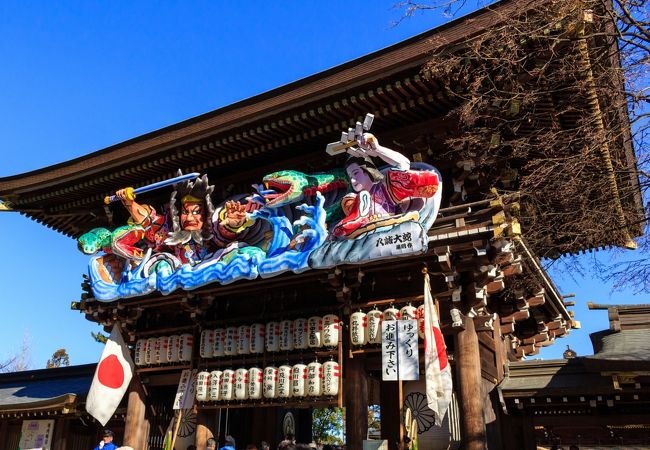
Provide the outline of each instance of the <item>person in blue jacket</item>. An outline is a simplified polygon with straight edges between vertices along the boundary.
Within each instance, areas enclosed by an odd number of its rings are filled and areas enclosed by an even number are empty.
[[[235,440],[232,436],[228,435],[226,435],[224,443],[226,444],[219,450],[235,450],[235,444],[236,446]]]
[[[98,446],[96,446],[94,450],[115,450],[119,447],[113,443],[114,436],[112,430],[104,430],[102,441],[99,442]]]

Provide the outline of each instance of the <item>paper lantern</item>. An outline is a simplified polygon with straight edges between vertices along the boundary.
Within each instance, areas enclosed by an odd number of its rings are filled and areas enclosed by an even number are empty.
[[[253,367],[248,370],[248,395],[249,399],[253,400],[257,400],[262,398],[263,370],[257,367]]]
[[[308,348],[308,323],[307,319],[303,318],[295,319],[293,323],[294,335],[294,349],[298,349],[302,350]]]
[[[158,342],[157,338],[148,338],[147,341],[145,352],[145,363],[146,365],[150,365],[155,363],[155,347],[157,346]]]
[[[209,387],[208,398],[211,401],[220,401],[220,393],[221,383],[223,372],[219,370],[215,370],[210,373]]]
[[[359,312],[352,313],[350,317],[350,338],[352,345],[356,345],[358,346],[366,344],[368,339],[367,330],[367,314],[361,311],[357,311]]]
[[[191,361],[192,357],[193,337],[191,334],[181,334],[179,337],[179,361],[183,362],[187,362]]]
[[[168,356],[167,358],[170,363],[176,363],[179,361],[180,341],[180,335],[172,335],[169,337]]]
[[[159,363],[166,363],[170,362],[168,358],[169,356],[169,343],[170,339],[169,336],[163,336],[158,338],[159,344]]]
[[[271,399],[276,398],[277,394],[278,368],[270,366],[269,367],[265,367],[263,375],[263,386],[262,386],[264,398],[268,398]]]
[[[266,328],[264,324],[257,323],[251,325],[250,330],[251,335],[250,346],[250,353],[255,354],[259,354],[264,352],[265,336]]]
[[[308,364],[307,367],[307,396],[314,397],[322,395],[322,387],[323,371],[322,364],[316,361]]]
[[[237,345],[238,331],[237,327],[227,327],[225,331],[224,348],[224,354],[228,356],[237,355]]]
[[[323,364],[323,385],[322,394],[325,396],[334,396],[338,395],[339,389],[340,372],[339,367],[339,363],[335,361],[328,361]]]
[[[397,320],[401,317],[400,316],[399,310],[398,310],[392,306],[383,311],[383,320]]]
[[[402,307],[400,311],[400,319],[403,320],[417,320],[417,308],[409,304],[409,305]]]
[[[234,396],[236,400],[246,400],[248,397],[248,370],[244,368],[240,368],[235,371],[234,390]]]
[[[367,327],[368,343],[375,344],[381,343],[381,323],[383,315],[382,312],[377,309],[373,309],[367,313]]]
[[[268,322],[266,325],[265,337],[266,341],[266,350],[269,352],[275,352],[279,351],[279,340],[280,330],[278,322]]]
[[[293,337],[293,320],[284,320],[280,322],[280,331],[279,344],[280,350],[284,351],[288,351],[293,350],[294,346]]]
[[[249,325],[243,325],[238,328],[237,341],[237,354],[250,354],[251,331]]]
[[[292,397],[305,397],[306,393],[307,371],[307,366],[304,364],[297,364],[292,367],[291,376],[291,389]]]
[[[318,316],[313,316],[308,319],[308,348],[318,348],[322,347],[322,318]]]
[[[159,338],[154,338],[152,356],[151,356],[153,365],[154,364],[159,364],[161,363],[160,342]]]
[[[424,339],[425,335],[424,324],[424,303],[417,308],[418,320],[418,332],[420,339]]]
[[[339,319],[337,315],[331,314],[323,316],[322,323],[322,345],[330,347],[337,346],[339,342],[339,334],[340,328]]]
[[[229,401],[233,399],[233,389],[234,383],[235,373],[232,369],[227,369],[222,372],[222,376],[220,390],[220,399],[223,401]]]
[[[214,347],[214,330],[203,330],[201,334],[200,341],[200,354],[201,358],[209,358],[213,357]]]
[[[283,365],[278,368],[277,384],[276,393],[277,398],[290,398],[292,393],[292,384],[291,380],[292,374],[292,367],[287,365]]]
[[[208,397],[209,386],[210,378],[210,373],[206,371],[202,371],[197,374],[196,387],[196,400],[202,402],[207,401]]]
[[[139,339],[136,343],[134,351],[134,363],[138,366],[142,366],[146,365],[146,355],[147,339]]]
[[[214,330],[213,357],[223,357],[225,354],[225,330],[222,328],[218,328]]]

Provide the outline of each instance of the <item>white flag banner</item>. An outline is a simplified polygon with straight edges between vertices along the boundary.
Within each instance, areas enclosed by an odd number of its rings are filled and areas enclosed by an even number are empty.
[[[440,327],[439,320],[432,297],[429,274],[425,272],[424,277],[424,320],[425,342],[425,372],[427,403],[429,408],[434,411],[436,425],[441,426],[452,398],[452,391],[453,387],[450,367],[448,361],[444,339]]]
[[[119,405],[128,387],[133,375],[134,367],[129,350],[122,337],[118,325],[115,325],[107,341],[100,360],[97,366],[91,386],[86,401],[86,410],[104,426],[110,419]]]

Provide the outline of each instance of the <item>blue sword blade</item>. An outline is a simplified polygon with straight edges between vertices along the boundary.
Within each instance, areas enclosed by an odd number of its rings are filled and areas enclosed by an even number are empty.
[[[134,189],[133,191],[136,195],[178,183],[182,181],[194,179],[200,176],[200,173],[194,172],[158,182],[154,183]],[[106,204],[121,200],[115,195],[111,195],[104,200]]]

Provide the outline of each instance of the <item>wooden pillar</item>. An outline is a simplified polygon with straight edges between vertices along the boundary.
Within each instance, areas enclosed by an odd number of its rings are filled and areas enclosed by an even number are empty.
[[[209,414],[205,411],[199,411],[197,414],[197,422],[195,438],[195,445],[198,450],[205,450],[207,441],[208,438],[212,436],[209,426]]]
[[[472,318],[464,317],[464,323],[465,329],[456,334],[455,341],[455,351],[454,355],[456,363],[460,402],[462,422],[462,438],[463,448],[469,450],[486,449],[486,429],[483,409],[484,405],[481,384],[481,365],[478,338]]]
[[[128,396],[127,413],[125,422],[124,439],[123,445],[135,448],[140,448],[143,434],[145,434],[145,423],[146,397],[141,382],[136,374],[131,380],[128,390]]]
[[[71,420],[64,417],[60,417],[55,420],[55,425],[54,429],[52,450],[65,450],[68,448],[67,443],[67,437],[69,433],[70,421]],[[0,436],[6,436],[1,431]]]
[[[402,382],[385,381],[380,384],[380,404],[381,426],[381,438],[388,441],[388,450],[398,450],[398,443],[403,439],[402,412],[403,399]]]
[[[344,382],[346,415],[346,448],[351,449],[361,449],[363,446],[363,440],[366,439],[368,430],[368,395],[367,378],[364,364],[365,360],[361,357],[357,357],[348,359],[346,367],[346,378]]]

